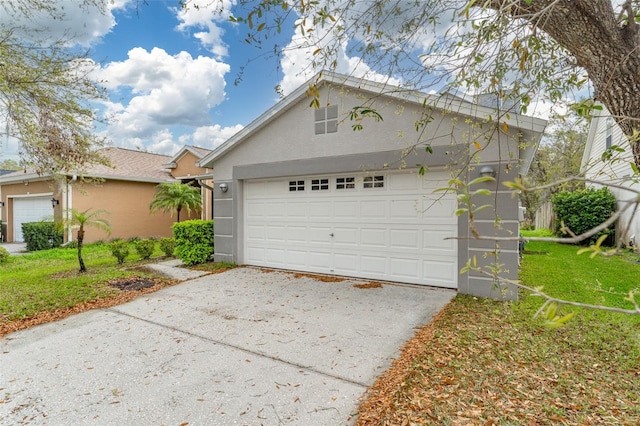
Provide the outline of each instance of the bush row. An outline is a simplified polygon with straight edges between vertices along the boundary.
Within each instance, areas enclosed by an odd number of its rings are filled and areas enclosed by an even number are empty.
[[[617,203],[614,195],[607,187],[599,189],[589,188],[577,191],[566,191],[555,194],[552,200],[556,217],[556,234],[562,236],[569,236],[562,232],[561,228],[562,224],[576,235],[582,234],[594,228],[609,219],[616,209]],[[615,230],[612,228],[600,232],[582,243],[586,244],[593,243],[602,235],[609,235],[608,243],[614,243]]]

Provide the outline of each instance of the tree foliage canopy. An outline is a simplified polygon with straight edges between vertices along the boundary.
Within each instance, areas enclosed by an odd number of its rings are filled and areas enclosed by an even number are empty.
[[[168,212],[172,215],[175,211],[177,214],[177,221],[180,222],[180,214],[182,210],[186,210],[188,214],[193,210],[199,210],[202,205],[202,196],[199,188],[179,182],[160,183],[156,188],[153,200],[150,205],[150,211],[155,212],[160,210]]]
[[[278,31],[291,13],[299,16],[295,23],[297,35],[287,48],[308,50],[309,67],[317,70],[343,68],[340,58],[360,59],[359,71],[368,70],[401,80],[404,86],[422,90],[452,86],[470,93],[491,93],[526,112],[535,101],[545,100],[555,104],[571,98],[579,91],[590,91],[590,101],[574,103],[575,109],[585,115],[593,113],[593,101],[600,101],[605,105],[632,142],[637,139],[640,127],[640,41],[639,30],[640,2],[636,0],[616,2],[609,0],[487,0],[430,0],[417,2],[398,0],[375,0],[367,2],[346,2],[338,0],[322,0],[291,4],[287,2],[240,2],[251,9],[244,16],[233,16],[235,22],[246,22],[250,30],[246,39],[248,43],[262,44],[270,30]],[[634,144],[635,162],[640,165],[640,144]],[[185,8],[197,2],[185,2]]]
[[[39,34],[37,30],[27,29],[17,24],[11,27],[0,23],[0,122],[8,136],[19,140],[22,165],[42,174],[58,174],[72,171],[81,172],[87,164],[98,163],[107,165],[107,160],[96,151],[105,143],[93,134],[95,115],[89,103],[104,97],[105,93],[90,76],[94,65],[84,52],[78,52],[71,48],[72,40],[47,40],[45,34]],[[61,9],[54,3],[41,0],[29,0],[24,2],[0,1],[0,10],[16,18],[16,22],[25,22],[33,12],[47,13],[55,19],[60,19]],[[104,8],[103,2],[96,0],[85,0],[78,5],[94,5]]]

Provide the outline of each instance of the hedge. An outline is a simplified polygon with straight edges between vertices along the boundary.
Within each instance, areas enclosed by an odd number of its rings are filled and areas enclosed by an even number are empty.
[[[24,240],[26,243],[26,251],[32,251],[43,250],[58,247],[63,243],[63,232],[52,222],[41,221],[43,222],[28,222],[22,224],[22,232]]]
[[[214,224],[212,220],[190,220],[186,221],[173,223],[173,233],[176,244],[175,255],[186,265],[193,265],[207,262],[214,252]]]
[[[569,236],[562,233],[560,228],[562,223],[576,235],[582,234],[594,228],[609,219],[616,209],[617,203],[614,195],[607,187],[599,189],[588,188],[583,190],[569,192],[565,191],[557,194],[552,199],[554,212],[556,216],[556,234],[562,236]],[[610,243],[614,242],[614,229],[607,229],[584,241],[583,244],[587,244],[595,242],[601,235],[607,234],[612,237],[608,240]]]

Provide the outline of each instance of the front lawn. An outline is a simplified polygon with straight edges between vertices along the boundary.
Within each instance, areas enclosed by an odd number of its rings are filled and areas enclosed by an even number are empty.
[[[11,256],[7,263],[0,264],[0,337],[8,332],[30,325],[63,316],[92,307],[109,306],[122,302],[135,296],[136,292],[124,292],[114,287],[123,280],[145,279],[152,280],[156,288],[170,282],[138,267],[145,262],[140,261],[133,248],[125,265],[117,265],[107,245],[101,244],[94,244],[83,247],[83,255],[88,271],[84,273],[78,273],[77,250],[60,248],[35,252],[20,256]],[[161,252],[157,249],[152,257],[161,257]]]
[[[427,326],[419,330],[390,369],[370,389],[360,408],[358,425],[442,424],[463,425],[569,424],[574,425],[640,425],[640,316],[634,316],[564,307],[563,312],[579,309],[578,315],[564,328],[554,330],[543,327],[543,319],[533,317],[543,301],[522,291],[519,301],[512,304],[459,295]],[[629,309],[633,306],[619,295],[640,287],[640,266],[637,255],[628,253],[620,256],[590,259],[587,254],[576,256],[577,247],[552,243],[532,242],[527,245],[521,272],[522,283],[532,287],[542,286],[550,296]]]

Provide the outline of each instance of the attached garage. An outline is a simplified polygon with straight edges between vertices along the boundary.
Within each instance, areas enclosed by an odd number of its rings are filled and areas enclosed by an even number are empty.
[[[245,182],[245,220],[244,263],[252,265],[411,283],[457,288],[457,244],[454,238],[457,234],[456,199],[454,194],[432,192],[436,189],[447,185],[448,174],[442,171],[420,176],[416,173],[392,173],[386,172],[301,176]]]
[[[13,198],[13,222],[14,242],[24,242],[22,231],[22,223],[35,222],[46,220],[53,220],[53,210],[51,202],[51,196],[42,196],[19,198]]]
[[[517,298],[517,287],[503,279],[518,280],[518,200],[503,183],[526,173],[546,122],[514,113],[501,115],[493,109],[448,96],[422,95],[348,76],[325,72],[298,88],[200,161],[199,166],[213,169],[214,182],[215,260],[265,267],[455,289],[465,294],[512,299]],[[474,214],[472,223],[466,204],[458,205],[458,192],[435,191],[455,182],[459,192],[482,174],[494,175],[496,181],[475,183],[469,192],[480,190],[470,203]],[[357,115],[357,124],[352,121],[354,111],[362,111],[362,105],[377,110],[383,121]],[[320,107],[310,108],[307,90],[310,84],[317,90]],[[468,264],[478,268],[460,275],[460,270]]]

